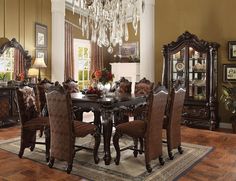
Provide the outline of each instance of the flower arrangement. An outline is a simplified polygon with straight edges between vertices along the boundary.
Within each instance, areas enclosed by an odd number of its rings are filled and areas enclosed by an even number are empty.
[[[16,80],[21,81],[23,81],[25,77],[25,76],[24,72],[19,73],[16,77]]]
[[[97,70],[92,73],[92,79],[96,81],[97,82],[99,82],[104,85],[110,82],[112,82],[114,76],[110,71],[105,68],[101,70]]]

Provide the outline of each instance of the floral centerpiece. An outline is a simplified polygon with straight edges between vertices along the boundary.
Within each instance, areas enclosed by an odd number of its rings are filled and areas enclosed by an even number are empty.
[[[105,94],[110,90],[114,75],[108,70],[105,68],[101,70],[97,70],[92,73],[92,79],[94,82],[94,86],[92,86],[96,89],[100,90],[103,94],[103,95],[107,95]]]
[[[108,70],[105,68],[101,70],[97,70],[92,73],[92,79],[97,83],[101,83],[103,85],[108,84],[106,83],[111,83],[113,80],[114,75]]]

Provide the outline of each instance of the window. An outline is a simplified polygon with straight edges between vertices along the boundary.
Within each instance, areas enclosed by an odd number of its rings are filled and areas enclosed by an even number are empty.
[[[83,89],[88,87],[90,83],[90,77],[89,77],[91,58],[91,44],[89,40],[74,39],[74,74],[75,80],[77,80],[78,81],[79,89]]]
[[[11,80],[13,79],[14,65],[14,48],[10,48],[8,49],[1,55],[0,56],[0,80],[4,79],[7,80]]]

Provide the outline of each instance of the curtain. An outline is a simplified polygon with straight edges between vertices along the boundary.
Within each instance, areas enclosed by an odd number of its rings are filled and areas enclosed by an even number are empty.
[[[16,79],[16,78],[20,73],[24,73],[24,57],[20,51],[20,50],[15,48],[14,53],[14,68],[13,77],[15,81]]]
[[[73,26],[67,22],[65,22],[65,62],[64,79],[66,80],[70,78],[74,79],[74,66],[73,49],[73,34],[72,29],[73,31]]]
[[[100,70],[103,69],[104,65],[103,58],[103,49],[99,47],[98,47],[96,43],[91,42],[91,59],[90,76],[95,70],[100,69]]]

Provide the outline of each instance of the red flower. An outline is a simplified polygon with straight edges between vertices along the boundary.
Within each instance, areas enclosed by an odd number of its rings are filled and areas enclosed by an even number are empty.
[[[19,73],[16,77],[16,80],[21,81],[23,81],[25,77],[25,76],[24,72]]]
[[[114,76],[112,73],[105,68],[102,70],[96,70],[92,75],[92,80],[93,78],[96,82],[100,82],[105,85],[107,83],[112,81]]]

